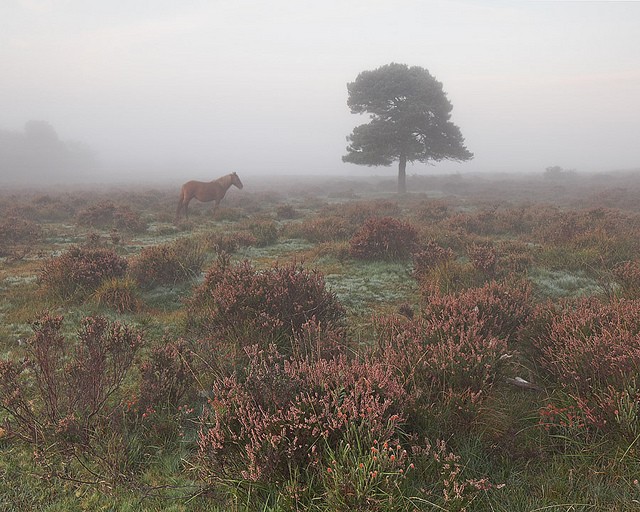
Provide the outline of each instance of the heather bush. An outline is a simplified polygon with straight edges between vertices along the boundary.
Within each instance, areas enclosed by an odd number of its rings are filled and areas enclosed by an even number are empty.
[[[467,233],[484,236],[519,233],[526,231],[525,224],[523,221],[524,209],[506,209],[495,206],[491,206],[472,212],[459,212],[449,217],[446,221],[448,228],[454,230],[461,230]]]
[[[75,208],[62,198],[53,198],[47,195],[40,195],[42,196],[35,197],[32,202],[34,206],[34,218],[41,221],[48,222],[54,222],[67,221],[73,218],[75,212]]]
[[[411,224],[389,217],[371,218],[356,232],[350,240],[350,252],[354,258],[367,260],[378,259],[393,261],[407,259],[416,249],[418,236],[417,231]]]
[[[166,245],[152,246],[144,248],[131,262],[129,266],[129,274],[141,287],[150,288],[161,285],[173,285],[190,280],[200,273],[205,260],[206,254],[203,245],[194,240],[185,238]]]
[[[255,245],[259,247],[265,247],[273,244],[277,242],[279,234],[277,223],[275,221],[268,219],[257,219],[247,223],[247,228],[255,240]]]
[[[323,277],[317,271],[308,271],[295,263],[257,271],[247,260],[233,265],[227,257],[221,257],[207,272],[203,284],[196,289],[187,306],[187,323],[190,329],[213,336],[220,333],[231,335],[241,344],[254,343],[257,338],[267,342],[271,341],[290,347],[292,338],[311,320],[326,326],[340,325],[346,313],[334,294],[326,289]]]
[[[296,218],[298,216],[298,212],[296,210],[292,205],[288,204],[284,204],[277,207],[276,212],[278,219],[288,220]]]
[[[613,269],[613,274],[617,281],[618,286],[620,287],[622,296],[629,299],[640,299],[640,261],[638,260],[620,262]]]
[[[125,277],[126,278],[113,278],[106,280],[99,285],[93,295],[94,301],[100,306],[104,306],[113,309],[119,313],[136,313],[141,309],[142,305],[138,287],[136,283],[133,279]]]
[[[567,303],[551,321],[546,331],[533,342],[539,351],[538,363],[561,387],[585,415],[590,415],[592,425],[623,427],[634,422],[622,421],[625,410],[628,418],[629,410],[636,411],[640,398],[636,385],[640,380],[640,302],[633,300],[616,300],[609,303],[602,303],[595,299],[583,299],[574,304]]]
[[[476,244],[474,243],[467,248],[467,254],[474,268],[479,271],[488,276],[495,276],[498,262],[498,257],[494,248],[489,244]]]
[[[351,226],[360,227],[364,223],[371,218],[380,217],[395,217],[401,214],[401,210],[398,204],[392,201],[381,199],[376,200],[356,201],[350,201],[330,206],[327,209],[329,215],[345,219]]]
[[[441,264],[445,264],[454,259],[454,252],[449,248],[445,248],[439,245],[436,241],[430,240],[417,252],[413,253],[413,272],[414,276],[418,276],[425,275],[428,271]]]
[[[52,461],[59,457],[80,463],[73,469],[93,478],[95,474],[90,468],[98,466],[115,480],[121,477],[122,464],[127,457],[126,453],[114,454],[105,443],[120,423],[124,396],[122,386],[142,341],[141,335],[127,326],[116,322],[110,323],[102,317],[87,317],[83,321],[74,344],[62,334],[62,317],[45,314],[33,324],[34,334],[26,342],[27,358],[22,361],[3,360],[0,364],[0,405],[9,417],[7,426],[11,434],[17,436],[30,444],[36,456]],[[116,465],[112,456],[121,457]],[[69,464],[65,471],[73,471]]]
[[[139,366],[140,376],[138,406],[145,410],[150,407],[159,408],[169,408],[175,410],[186,400],[192,400],[194,380],[194,375],[192,371],[192,352],[185,340],[178,340],[174,342],[164,342],[160,345],[153,347],[148,357]]]
[[[32,221],[19,219],[14,217],[10,217],[0,221],[0,257],[11,255],[16,250],[17,246],[25,247],[37,242],[42,236],[42,229]]]
[[[470,288],[453,294],[445,294],[433,288],[424,289],[424,306],[422,312],[424,319],[434,326],[455,332],[459,329],[474,325],[478,327],[480,335],[484,336],[501,338],[510,343],[517,340],[519,331],[525,327],[533,312],[533,305],[530,286],[525,282],[509,283],[492,281],[478,288]]]
[[[421,423],[423,414],[416,411],[430,410],[431,414],[454,413],[458,419],[471,418],[477,413],[477,407],[501,373],[505,363],[508,350],[506,340],[484,334],[482,324],[475,315],[471,318],[415,318],[381,317],[376,319],[377,336],[374,357],[381,359],[395,369],[406,391],[407,414],[410,424]]]
[[[297,471],[322,472],[326,467],[322,463],[327,446],[337,446],[351,428],[379,439],[389,439],[396,436],[402,419],[398,414],[398,405],[404,401],[402,388],[388,365],[374,360],[356,361],[340,356],[331,359],[285,358],[273,345],[264,351],[255,346],[247,348],[249,363],[244,371],[217,380],[213,386],[212,397],[203,414],[199,438],[199,466],[206,481],[237,479],[266,483],[285,482]]]
[[[230,233],[212,233],[205,236],[205,245],[212,248],[213,251],[220,253],[232,253],[241,248],[257,245],[257,240],[254,235],[246,231],[234,231]]]
[[[141,218],[139,214],[133,211],[127,206],[116,206],[112,201],[103,201],[77,213],[76,218],[76,222],[80,225],[95,228],[115,228],[135,233],[144,232],[147,228],[147,223]]]
[[[40,284],[47,293],[65,299],[73,298],[78,296],[83,297],[95,291],[105,280],[124,277],[127,267],[127,261],[112,250],[86,248],[77,246],[69,249],[60,256],[52,258],[45,262],[40,271],[38,279]]]
[[[416,215],[417,219],[423,222],[436,223],[444,220],[451,215],[450,206],[446,201],[440,200],[431,200],[423,203],[417,208]]]
[[[300,222],[289,224],[286,228],[287,237],[295,238],[301,238],[313,243],[322,243],[331,242],[348,239],[354,232],[354,228],[343,217],[333,216],[322,216],[306,219]]]

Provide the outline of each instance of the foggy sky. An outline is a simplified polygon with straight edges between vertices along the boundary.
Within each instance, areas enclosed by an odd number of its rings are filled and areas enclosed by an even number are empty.
[[[464,163],[443,162],[434,167],[421,164],[407,170],[413,172],[540,171],[551,165],[588,172],[640,167],[640,2],[353,0],[213,0],[209,1],[75,0],[9,0],[0,2],[0,130],[21,132],[29,120],[47,121],[62,140],[80,141],[96,152],[104,170],[135,168],[151,177],[212,178],[233,170],[246,174],[396,174],[396,168],[370,168],[341,163],[349,132],[368,118],[349,114],[346,87],[360,72],[393,62],[424,67],[442,83],[454,107],[452,117],[476,158]]]

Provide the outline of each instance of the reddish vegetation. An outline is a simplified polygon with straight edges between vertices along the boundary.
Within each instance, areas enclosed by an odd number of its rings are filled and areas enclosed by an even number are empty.
[[[124,277],[127,267],[127,261],[111,250],[105,249],[96,249],[80,247],[72,247],[60,256],[50,259],[43,265],[39,277],[39,282],[49,293],[57,295],[63,298],[70,298],[78,294],[87,294],[92,292],[104,281],[111,278]]]
[[[224,256],[207,271],[203,284],[196,289],[188,305],[188,322],[196,332],[212,335],[220,332],[234,335],[240,340],[245,339],[244,343],[253,343],[256,337],[290,346],[290,341],[293,336],[302,332],[303,326],[311,320],[327,325],[338,325],[346,313],[335,296],[325,288],[324,279],[318,272],[306,270],[296,264],[276,266],[266,270],[256,270],[248,260],[234,265]]]
[[[152,229],[180,240],[139,249],[143,241],[110,230],[140,231],[147,227],[139,211],[97,198],[74,202],[70,207],[80,225],[95,228],[84,247],[56,241],[52,258],[26,261],[23,275],[39,267],[39,291],[26,298],[53,308],[69,307],[71,319],[84,307],[122,314],[143,328],[153,343],[141,351],[142,335],[132,327],[94,315],[81,320],[76,337],[60,316],[46,314],[33,323],[33,335],[5,348],[10,355],[0,361],[0,406],[6,419],[0,436],[19,437],[31,446],[44,475],[112,487],[123,482],[141,483],[159,445],[186,457],[198,491],[235,500],[243,488],[248,508],[266,497],[278,506],[303,509],[320,495],[329,510],[388,510],[387,505],[412,508],[417,502],[460,511],[493,487],[482,475],[501,466],[506,453],[512,468],[539,471],[555,454],[597,445],[602,439],[613,446],[616,468],[634,456],[640,429],[640,259],[640,213],[612,209],[610,195],[592,197],[587,208],[571,209],[571,197],[550,205],[498,203],[487,189],[485,200],[469,204],[460,178],[450,178],[442,186],[459,197],[434,200],[415,194],[397,201],[309,202],[278,205],[278,195],[249,196],[215,218],[174,225],[155,222]],[[42,227],[32,221],[13,218],[0,224],[1,249],[14,253],[19,246],[43,242]],[[351,300],[371,291],[359,272],[381,272],[370,279],[382,288],[396,286],[388,269],[402,266],[395,303],[375,303],[371,311]],[[593,298],[561,299],[540,284],[547,279],[588,280]],[[65,202],[44,197],[21,210],[37,218],[46,206],[62,213]],[[322,270],[355,278],[337,294],[327,288]],[[20,304],[2,309],[3,319],[18,324],[29,310]],[[533,380],[533,386],[516,388],[516,376]],[[135,199],[153,205],[155,194]],[[461,476],[466,465],[478,479]],[[494,506],[494,494],[483,505]]]
[[[377,259],[388,260],[405,260],[416,250],[418,239],[418,232],[413,226],[406,222],[389,217],[374,217],[367,220],[363,226],[353,236],[350,240],[350,253],[355,259],[373,260]]]

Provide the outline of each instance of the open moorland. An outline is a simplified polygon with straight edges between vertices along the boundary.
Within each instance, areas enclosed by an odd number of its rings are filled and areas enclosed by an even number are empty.
[[[360,511],[632,511],[640,508],[640,173],[540,176],[441,175],[407,177],[409,194],[398,196],[394,178],[243,178],[245,189],[231,188],[219,208],[192,201],[189,218],[174,222],[179,186],[129,188],[112,186],[38,190],[5,189],[0,196],[0,509],[9,511],[154,510],[184,511],[271,510]]]

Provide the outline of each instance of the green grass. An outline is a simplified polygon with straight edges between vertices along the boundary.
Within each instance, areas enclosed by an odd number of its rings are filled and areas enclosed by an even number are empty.
[[[567,298],[574,298],[601,295],[604,291],[600,283],[588,275],[583,271],[572,271],[552,270],[541,268],[537,268],[529,272],[529,278],[534,285],[537,294],[543,297],[552,299]]]

